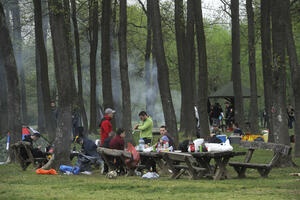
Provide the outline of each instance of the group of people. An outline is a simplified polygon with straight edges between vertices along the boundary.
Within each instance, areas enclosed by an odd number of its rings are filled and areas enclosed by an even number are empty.
[[[234,122],[234,109],[232,104],[228,102],[225,102],[225,116],[221,106],[219,103],[215,103],[212,107],[211,105],[208,111],[209,115],[210,126],[216,126],[220,127],[222,125],[222,121],[223,119],[225,120],[226,128],[231,130]]]

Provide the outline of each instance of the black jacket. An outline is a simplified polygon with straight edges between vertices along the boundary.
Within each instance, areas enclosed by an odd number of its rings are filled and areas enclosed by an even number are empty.
[[[222,143],[222,142],[218,137],[217,139],[216,135],[215,135],[211,137],[210,138],[208,142],[209,143]]]
[[[109,144],[113,137],[113,136],[106,138],[103,143],[102,147],[107,148],[109,148]]]
[[[84,138],[83,141],[82,149],[83,149],[85,154],[89,156],[98,156],[99,154],[97,152],[97,145],[91,140],[87,138]]]

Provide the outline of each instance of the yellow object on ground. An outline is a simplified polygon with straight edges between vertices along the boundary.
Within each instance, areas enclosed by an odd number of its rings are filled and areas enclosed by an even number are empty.
[[[264,139],[265,141],[264,135],[260,135],[248,134],[246,132],[245,136],[242,137],[242,140],[247,141],[254,141],[255,139],[260,137]]]

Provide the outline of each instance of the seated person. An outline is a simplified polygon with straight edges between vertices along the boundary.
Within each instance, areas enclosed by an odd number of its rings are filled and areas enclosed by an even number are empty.
[[[91,140],[85,137],[86,138],[82,138],[82,137],[77,139],[77,143],[81,145],[82,149],[82,151],[81,149],[82,154],[87,155],[85,156],[79,155],[78,158],[76,165],[79,167],[80,167],[80,171],[91,171],[91,163],[93,162],[96,164],[100,165],[102,162],[102,160],[100,156],[97,151],[97,145]],[[85,157],[88,156],[90,157]]]
[[[169,143],[169,147],[171,147],[171,145],[174,149],[174,143],[175,145],[173,137],[168,133],[166,126],[161,126],[160,129],[160,134],[162,137],[160,139],[161,144],[163,141],[164,143],[164,141]]]
[[[33,158],[41,158],[45,157],[43,153],[40,149],[42,147],[38,146],[38,148],[33,148],[33,142],[37,141],[40,137],[40,133],[38,132],[36,132],[32,135],[26,135],[23,140],[30,143],[30,148]],[[29,158],[28,156],[25,148],[21,148],[20,150],[20,154],[23,159],[25,160]],[[28,166],[29,166],[30,162],[26,162],[23,168],[24,171]]]
[[[212,127],[212,128],[211,132],[217,135],[220,135],[221,133],[221,132],[218,125],[217,124],[213,124]]]
[[[120,128],[120,129],[117,130],[116,136],[113,137],[109,143],[109,148],[111,149],[124,150],[124,140],[126,133],[125,135],[125,130]]]
[[[222,143],[222,140],[218,138],[217,138],[215,133],[211,132],[210,137],[207,143]]]
[[[119,128],[116,133],[116,134],[111,140],[109,143],[109,148],[112,149],[120,150],[124,150],[124,140],[126,133],[125,135],[125,130],[121,128]],[[115,159],[111,158],[114,160],[115,166],[116,166],[118,175],[125,174],[125,170],[122,165],[122,160],[120,159]]]
[[[115,134],[115,132],[110,132],[109,135],[109,137],[105,139],[104,140],[102,147],[107,148],[109,148],[110,141],[114,138]]]
[[[241,136],[245,135],[244,134],[240,128],[239,127],[238,123],[236,122],[234,123],[233,124],[233,135]]]

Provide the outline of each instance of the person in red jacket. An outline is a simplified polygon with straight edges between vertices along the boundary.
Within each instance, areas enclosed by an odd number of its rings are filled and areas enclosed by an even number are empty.
[[[105,111],[105,115],[103,119],[102,119],[100,124],[101,132],[101,146],[102,146],[105,139],[109,137],[109,133],[112,132],[112,126],[111,121],[114,115],[115,111],[110,108],[107,108]]]

